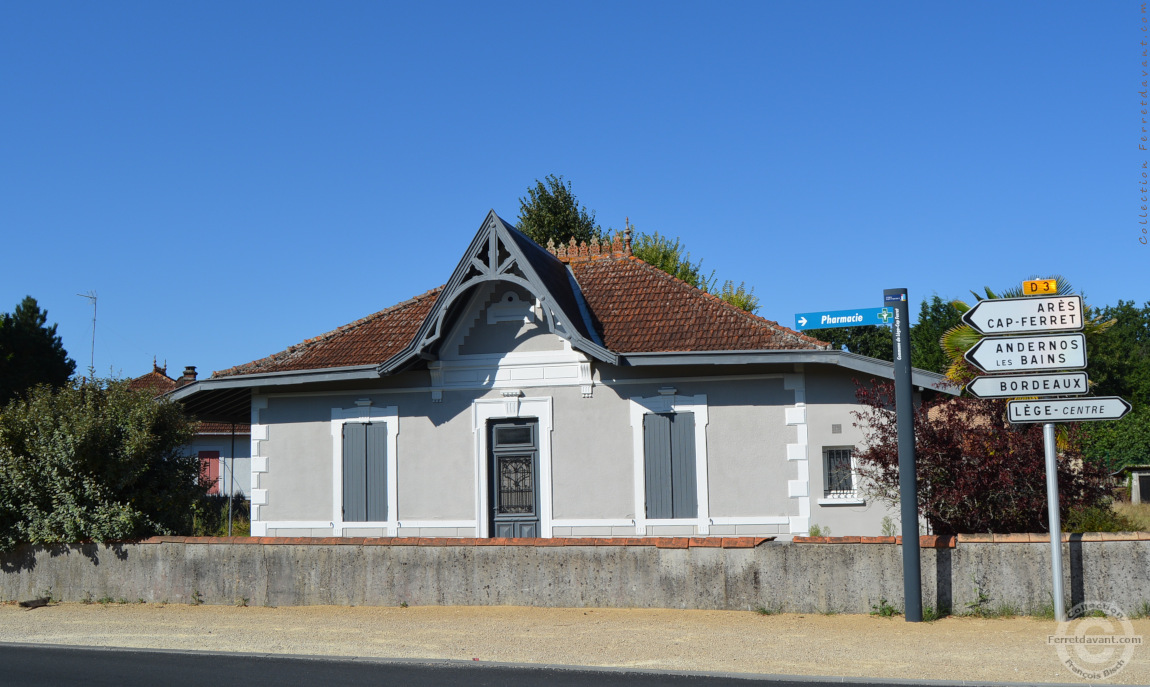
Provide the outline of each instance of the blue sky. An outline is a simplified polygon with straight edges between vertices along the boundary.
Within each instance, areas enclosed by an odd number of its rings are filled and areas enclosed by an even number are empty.
[[[970,289],[1007,287],[1034,273],[1061,273],[1098,305],[1150,300],[1150,247],[1138,243],[1140,151],[1141,16],[1138,3],[743,3],[11,2],[0,5],[0,312],[32,294],[47,310],[81,371],[89,366],[92,310],[80,293],[99,294],[94,366],[100,375],[134,376],[148,371],[154,355],[174,373],[195,364],[202,374],[256,359],[435,287],[445,281],[489,208],[513,222],[526,187],[548,174],[562,174],[604,227],[622,228],[626,216],[641,230],[677,236],[721,279],[745,280],[762,300],[759,314],[793,327],[794,313],[880,306],[883,288],[907,287],[914,303],[929,295],[967,299]]]

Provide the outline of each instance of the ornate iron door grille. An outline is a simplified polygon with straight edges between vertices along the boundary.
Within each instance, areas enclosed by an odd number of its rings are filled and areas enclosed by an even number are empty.
[[[499,469],[499,488],[497,512],[501,514],[530,514],[534,512],[534,475],[532,455],[505,455],[497,457]]]

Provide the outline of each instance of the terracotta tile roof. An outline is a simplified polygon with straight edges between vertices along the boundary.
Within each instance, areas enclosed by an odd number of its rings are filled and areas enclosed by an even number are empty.
[[[283,351],[255,361],[212,373],[214,377],[377,364],[384,362],[402,349],[410,342],[434,304],[442,287],[438,287],[423,294],[291,347]]]
[[[740,309],[711,294],[706,293],[648,264],[626,251],[604,250],[598,255],[585,253],[577,256],[558,255],[571,266],[605,346],[619,353],[692,351],[827,349],[831,345]]]
[[[128,387],[133,390],[150,390],[155,396],[171,391],[179,386],[176,381],[172,379],[165,374],[165,369],[154,367],[153,371],[139,377],[134,378],[128,382]]]
[[[589,309],[594,325],[607,349],[621,353],[693,351],[827,349],[831,345],[744,311],[690,285],[634,257],[620,240],[593,246],[563,246],[548,251],[571,268]],[[412,340],[444,287],[438,288],[265,358],[213,373],[213,377],[381,364],[405,348]]]

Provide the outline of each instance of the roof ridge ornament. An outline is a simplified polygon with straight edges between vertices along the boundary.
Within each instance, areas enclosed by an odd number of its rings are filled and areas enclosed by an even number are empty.
[[[632,255],[632,227],[629,222],[629,217],[625,217],[624,244],[623,249],[624,254],[629,256]]]

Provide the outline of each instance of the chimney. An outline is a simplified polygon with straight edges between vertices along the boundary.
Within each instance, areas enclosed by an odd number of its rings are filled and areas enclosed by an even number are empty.
[[[186,366],[182,376],[177,381],[181,387],[196,381],[197,375],[195,366]]]

